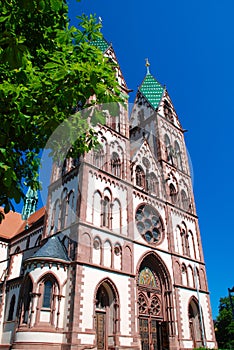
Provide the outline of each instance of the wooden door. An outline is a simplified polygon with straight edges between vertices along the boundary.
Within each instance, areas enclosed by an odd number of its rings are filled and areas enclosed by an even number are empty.
[[[102,350],[106,349],[106,330],[105,332],[106,324],[106,313],[102,312],[97,312],[96,315],[96,323],[97,341],[97,349]]]
[[[162,338],[161,326],[161,322],[154,318],[144,318],[140,317],[139,319],[140,333],[142,350],[161,350],[162,348],[162,342],[161,338]]]
[[[149,327],[148,318],[140,318],[139,321],[140,332],[141,342],[142,350],[149,350]]]

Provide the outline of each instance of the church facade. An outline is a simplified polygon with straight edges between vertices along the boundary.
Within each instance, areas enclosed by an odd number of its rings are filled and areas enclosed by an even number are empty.
[[[189,165],[184,138],[184,132],[167,91],[152,75],[147,61],[147,73],[140,86],[129,119],[127,106],[118,105],[118,113],[114,115],[107,106],[100,106],[106,116],[106,125],[97,125],[96,130],[100,144],[98,148],[77,159],[66,159],[62,165],[54,164],[49,189],[46,209],[42,208],[23,221],[16,213],[10,213],[0,230],[0,287],[1,291],[0,328],[1,349],[84,349],[140,349],[145,350],[192,349],[204,346],[213,350],[216,346],[202,246],[195,206]],[[107,57],[118,63],[113,48],[103,39],[99,39],[96,43]],[[123,95],[127,97],[129,91],[119,67],[116,73]]]

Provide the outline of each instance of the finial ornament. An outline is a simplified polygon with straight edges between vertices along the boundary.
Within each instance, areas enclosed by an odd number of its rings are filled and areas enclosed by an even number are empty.
[[[145,59],[146,63],[145,65],[147,69],[147,74],[150,74],[149,68],[150,64],[148,58]]]

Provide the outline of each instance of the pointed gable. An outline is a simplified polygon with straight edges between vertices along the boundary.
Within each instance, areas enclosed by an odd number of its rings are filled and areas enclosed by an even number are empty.
[[[69,261],[69,259],[62,244],[60,240],[57,236],[53,236],[48,239],[48,240],[33,256],[32,258],[49,258],[62,260]]]
[[[148,171],[152,171],[155,172],[160,178],[160,173],[158,164],[154,155],[147,140],[148,139],[140,139],[131,143],[131,158],[133,163],[137,165],[137,164],[142,166],[145,170],[147,168]]]
[[[137,140],[136,145],[133,141],[132,158],[132,167],[133,181],[135,186],[160,198],[161,196],[160,180],[161,176],[160,166],[159,166],[147,140],[148,139],[143,139],[143,140],[140,146],[140,140]],[[137,144],[139,147],[138,149],[136,148]]]

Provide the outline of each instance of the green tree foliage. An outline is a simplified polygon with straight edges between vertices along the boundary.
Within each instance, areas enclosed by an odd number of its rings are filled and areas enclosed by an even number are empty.
[[[234,322],[232,316],[232,310],[229,297],[224,297],[226,298],[220,298],[219,310],[219,314],[215,323],[216,341],[217,339],[218,347],[221,349],[234,349]],[[234,297],[232,297],[233,303],[234,306]]]
[[[66,0],[0,0],[0,94],[0,126],[1,130],[0,147],[0,182],[1,186],[0,205],[4,207],[7,213],[12,207],[12,198],[18,203],[23,195],[23,183],[36,189],[40,186],[37,179],[40,149],[43,149],[52,132],[67,118],[72,114],[77,113],[77,118],[73,119],[71,128],[75,129],[78,136],[76,143],[76,152],[82,153],[90,149],[95,144],[95,136],[88,125],[87,117],[80,116],[78,110],[92,104],[107,103],[121,100],[120,93],[112,64],[105,58],[100,50],[91,43],[102,36],[100,30],[101,26],[93,15],[88,16],[80,15],[77,27],[69,26],[68,9]],[[89,98],[95,95],[95,100]],[[97,115],[94,122],[98,122]]]

